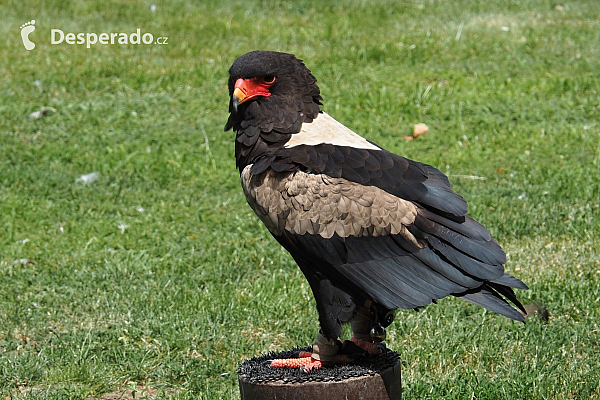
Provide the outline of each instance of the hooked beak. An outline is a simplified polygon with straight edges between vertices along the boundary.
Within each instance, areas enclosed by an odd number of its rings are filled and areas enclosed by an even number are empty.
[[[239,106],[239,105],[250,100],[260,96],[265,97],[269,97],[271,94],[268,88],[270,86],[255,78],[245,79],[239,78],[235,83],[231,101],[232,101],[232,106],[236,112]]]
[[[246,99],[246,95],[242,89],[242,88],[238,86],[237,81],[236,84],[232,97],[232,104],[235,111],[237,111],[239,105],[243,103]],[[239,79],[238,82],[240,81]]]

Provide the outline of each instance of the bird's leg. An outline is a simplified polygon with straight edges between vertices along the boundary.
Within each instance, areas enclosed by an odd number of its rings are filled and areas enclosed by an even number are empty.
[[[342,343],[334,339],[329,339],[320,331],[313,345],[313,352],[301,351],[298,358],[288,359],[276,359],[271,362],[271,367],[285,367],[300,368],[306,373],[314,369],[318,369],[325,365],[344,363],[352,361],[347,355],[338,354]]]
[[[369,354],[374,355],[382,354],[381,353],[385,346],[382,342],[385,338],[385,329],[377,322],[376,313],[364,307],[358,307],[355,315],[350,322],[353,333],[353,336],[350,340],[360,348]]]
[[[365,354],[378,355],[385,351],[385,329],[378,320],[381,316],[386,327],[393,321],[393,310],[382,316],[378,315],[377,308],[369,302],[362,307],[358,307],[350,323],[353,333],[353,337],[343,343],[335,339],[329,339],[320,331],[313,345],[312,353],[305,351],[300,352],[297,358],[272,360],[271,367],[286,367],[299,368],[306,372],[320,368],[324,365],[343,364],[349,363],[358,357],[364,356]]]

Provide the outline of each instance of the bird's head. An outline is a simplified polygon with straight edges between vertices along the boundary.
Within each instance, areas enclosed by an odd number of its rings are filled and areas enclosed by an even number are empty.
[[[259,113],[272,115],[260,115],[272,120],[278,114],[282,117],[281,113],[297,113],[302,117],[306,115],[313,119],[320,111],[319,107],[321,99],[320,92],[314,77],[304,63],[291,54],[269,51],[252,51],[241,56],[233,63],[229,71],[229,79],[228,84],[230,99],[229,111],[230,117],[225,129],[229,130],[244,119],[255,119]]]

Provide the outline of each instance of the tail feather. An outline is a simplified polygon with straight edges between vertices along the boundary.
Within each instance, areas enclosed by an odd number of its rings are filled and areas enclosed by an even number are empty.
[[[524,310],[522,305],[517,301],[517,305],[523,312],[520,312],[515,309],[494,290],[491,288],[484,288],[480,289],[474,289],[477,291],[471,291],[461,294],[455,295],[464,300],[480,306],[507,317],[518,321],[523,322],[525,318]]]
[[[504,275],[499,278],[491,280],[490,282],[506,286],[513,288],[527,290],[529,289],[527,285],[525,284],[520,280],[511,275],[505,273]]]
[[[510,287],[489,282],[487,285],[510,301],[516,306],[524,313],[526,314],[526,310],[517,298],[514,292]]]

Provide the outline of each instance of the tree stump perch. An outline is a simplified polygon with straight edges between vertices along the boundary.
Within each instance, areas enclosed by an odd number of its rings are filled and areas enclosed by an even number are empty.
[[[242,400],[273,400],[277,399],[294,400],[334,400],[338,399],[351,400],[401,400],[401,370],[398,353],[388,350],[379,356],[367,356],[356,361],[351,364],[325,367],[305,373],[298,369],[288,368],[270,368],[270,360],[277,358],[292,358],[301,350],[310,351],[311,347],[282,352],[278,354],[272,353],[250,359],[240,364],[238,371],[239,386]]]

